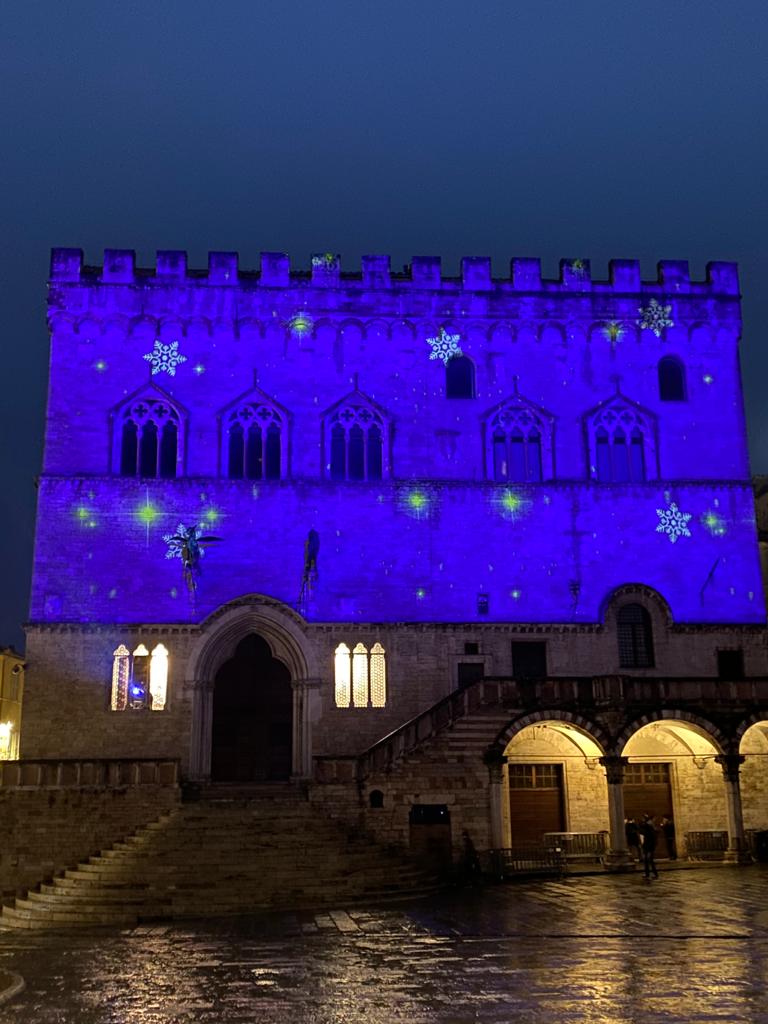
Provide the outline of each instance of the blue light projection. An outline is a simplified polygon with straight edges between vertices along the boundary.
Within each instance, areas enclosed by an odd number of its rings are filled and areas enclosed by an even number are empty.
[[[537,261],[515,259],[510,278],[498,282],[468,265],[459,277],[441,277],[433,262],[413,266],[410,275],[391,275],[382,260],[337,284],[327,265],[293,276],[285,256],[262,260],[262,274],[222,277],[195,272],[174,280],[143,271],[113,287],[89,263],[49,290],[53,345],[45,467],[41,480],[30,619],[42,622],[196,623],[254,591],[296,609],[308,529],[329,540],[306,616],[315,622],[598,622],[610,593],[632,582],[659,592],[677,622],[765,622],[736,356],[740,332],[738,282],[732,265],[712,264],[706,279],[673,291],[682,269],[641,287],[639,265],[624,260],[593,281],[585,260],[582,287],[573,287],[574,266],[558,281],[542,281]],[[588,466],[600,462],[591,416],[614,397],[619,364],[622,395],[654,424],[652,437],[637,419],[643,453],[638,478],[628,483],[590,479]],[[495,480],[493,417],[515,394],[520,373],[527,402],[549,412],[517,445],[541,458],[542,482]],[[271,437],[254,430],[250,442],[251,478],[229,479],[228,410],[253,388],[256,368],[259,389],[279,411]],[[147,407],[136,441],[159,476],[121,475],[120,431],[126,398],[138,394]],[[358,374],[360,388],[382,416],[378,434],[332,434],[333,414]],[[675,348],[692,386],[683,404],[660,401],[657,371],[674,305]],[[164,559],[176,523],[202,537],[228,534],[206,560],[198,588],[194,561]],[[474,366],[474,398],[448,399],[443,383],[445,359],[460,343]],[[323,318],[318,345],[292,344],[280,320],[294,312],[309,334]],[[353,457],[357,479],[329,480],[330,443]],[[430,362],[423,340],[441,325],[451,341]],[[639,332],[633,323],[651,294],[659,307]],[[177,348],[149,352],[173,322]],[[191,573],[195,601],[186,601],[187,573]],[[97,355],[110,369],[95,379]],[[99,379],[84,401],[85,381]]]

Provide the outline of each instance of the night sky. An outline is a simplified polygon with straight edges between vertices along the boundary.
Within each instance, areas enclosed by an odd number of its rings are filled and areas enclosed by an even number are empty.
[[[445,272],[456,273],[462,255],[491,255],[496,276],[507,276],[510,256],[542,256],[545,275],[555,277],[559,258],[589,257],[594,278],[605,278],[609,258],[640,258],[645,278],[654,279],[658,259],[689,259],[696,280],[709,260],[738,260],[745,303],[742,358],[754,472],[768,472],[768,411],[764,398],[767,363],[763,325],[768,322],[768,6],[764,0],[627,3],[614,0],[390,0],[386,3],[288,0],[99,2],[7,0],[0,12],[0,195],[3,380],[0,385],[0,643],[23,647],[34,525],[34,478],[40,467],[47,370],[45,287],[51,246],[82,247],[89,263],[100,263],[103,247],[135,248],[139,264],[153,266],[155,248],[188,249],[191,266],[205,267],[208,249],[239,250],[242,268],[257,268],[260,250],[287,251],[296,268],[306,268],[312,251],[341,252],[344,270],[356,270],[362,253],[391,253],[393,270],[415,255],[441,255]]]

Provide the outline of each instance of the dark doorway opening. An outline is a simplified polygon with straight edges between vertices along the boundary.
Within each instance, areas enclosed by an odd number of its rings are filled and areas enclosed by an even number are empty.
[[[292,694],[290,672],[282,662],[274,658],[266,641],[252,633],[238,644],[234,656],[221,667],[215,678],[213,703],[211,775],[213,781],[244,782],[287,780],[291,773],[292,749]]]

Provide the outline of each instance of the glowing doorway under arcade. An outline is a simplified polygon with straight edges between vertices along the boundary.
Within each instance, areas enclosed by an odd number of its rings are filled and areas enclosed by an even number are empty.
[[[211,779],[215,782],[235,782],[242,783],[285,780],[291,775],[292,757],[293,708],[290,672],[283,662],[274,658],[266,641],[256,634],[250,634],[240,641],[232,657],[217,672],[214,686],[211,758]]]

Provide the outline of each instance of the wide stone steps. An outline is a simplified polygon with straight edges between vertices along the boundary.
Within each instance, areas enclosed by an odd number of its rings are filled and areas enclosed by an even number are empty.
[[[216,798],[186,805],[92,857],[4,909],[0,922],[5,927],[34,929],[136,924],[139,920],[240,914],[260,910],[308,909],[425,894],[436,889],[436,881],[410,860],[361,836],[350,834],[292,791],[263,789],[251,800],[247,790],[227,791],[225,800]]]

